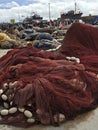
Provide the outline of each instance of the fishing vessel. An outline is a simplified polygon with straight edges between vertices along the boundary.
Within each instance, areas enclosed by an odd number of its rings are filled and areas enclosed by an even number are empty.
[[[61,15],[61,19],[80,19],[83,13],[81,11],[77,11],[77,3],[75,1],[75,9],[73,10],[71,10],[67,12],[62,13]]]

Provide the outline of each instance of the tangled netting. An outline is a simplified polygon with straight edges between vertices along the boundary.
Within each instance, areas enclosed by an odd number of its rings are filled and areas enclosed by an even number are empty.
[[[93,27],[93,26],[80,23],[74,23],[69,29],[66,34],[61,47],[60,51],[63,55],[72,57],[73,56],[80,58],[81,63],[84,65],[87,71],[91,71],[97,73],[98,73],[98,28]]]
[[[93,27],[93,26],[80,23],[74,23],[69,29],[66,34],[64,39],[63,42],[61,49],[61,52],[65,55],[70,56],[81,57],[87,55],[97,54],[98,56],[98,28]]]
[[[26,47],[22,48],[18,48],[10,51],[0,59],[0,100],[2,108],[0,113],[2,118],[0,121],[0,123],[8,124],[17,126],[26,127],[30,126],[34,124],[38,124],[41,123],[46,125],[49,124],[59,124],[61,121],[66,120],[74,119],[78,115],[82,113],[92,109],[96,107],[97,103],[98,95],[98,79],[97,75],[91,72],[85,71],[85,67],[81,64],[75,62],[67,61],[65,57],[62,55],[51,52],[48,52],[41,50],[36,49],[32,47]]]
[[[97,43],[98,39],[98,30],[91,26],[78,23],[74,23],[70,28],[64,38],[62,46],[60,50],[62,54],[58,54],[53,52],[48,52],[31,47],[24,47],[15,49],[10,51],[0,59],[0,102],[1,106],[0,115],[1,116],[0,123],[12,125],[16,126],[27,127],[31,126],[34,124],[38,124],[40,123],[46,125],[52,124],[53,125],[59,125],[59,123],[65,120],[69,120],[73,119],[78,115],[83,113],[89,110],[96,108],[98,104],[98,74],[97,76],[98,70],[98,57],[97,53],[98,47]],[[80,63],[73,61],[68,60],[68,56],[74,56],[80,59]]]

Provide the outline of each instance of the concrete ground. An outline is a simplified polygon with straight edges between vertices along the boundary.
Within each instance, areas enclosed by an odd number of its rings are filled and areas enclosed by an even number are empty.
[[[39,125],[33,126],[29,128],[21,128],[5,125],[0,125],[0,130],[98,130],[98,108],[94,110],[79,116],[73,120],[72,121],[68,121],[61,124],[60,125],[59,127],[51,126],[47,126]],[[0,50],[0,57],[5,54],[7,54],[5,53],[9,50]]]

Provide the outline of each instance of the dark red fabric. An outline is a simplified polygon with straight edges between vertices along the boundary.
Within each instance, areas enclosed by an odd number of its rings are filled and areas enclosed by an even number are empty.
[[[91,71],[95,73],[98,73],[98,28],[96,28],[91,25],[84,24],[80,23],[74,23],[69,29],[66,34],[61,47],[60,51],[63,55],[68,56],[74,56],[80,58],[80,62],[84,65],[86,70],[89,71]]]
[[[41,122],[39,123],[46,124],[54,124],[54,115],[61,113],[65,115],[67,121],[74,118],[78,115],[94,108],[97,106],[98,94],[98,79],[96,74],[89,72],[85,71],[85,69],[84,65],[73,62],[70,62],[66,60],[65,56],[51,52],[48,52],[36,49],[32,47],[25,47],[23,48],[18,48],[8,52],[6,55],[1,58],[0,59],[0,89],[3,89],[3,84],[18,81],[18,85],[15,89],[11,90],[10,88],[5,91],[4,94],[8,96],[14,94],[14,98],[10,99],[8,97],[8,104],[12,99],[13,103],[13,106],[19,107],[23,107],[28,110],[30,110],[33,114],[36,120],[36,123]],[[0,123],[3,123],[12,125],[26,127],[34,124],[28,124],[26,121],[26,117],[18,112],[12,115],[4,116],[3,115],[3,119]],[[28,107],[29,103],[33,104],[32,105]],[[2,104],[2,99],[1,101],[1,106]]]
[[[60,52],[61,51],[64,55],[68,56],[72,56],[79,57],[79,58],[86,55],[98,54],[98,29],[94,27],[91,25],[84,24],[80,23],[74,23],[68,30],[66,34],[62,44]]]
[[[88,56],[84,56],[80,58],[81,63],[85,65],[85,69],[88,71],[94,72],[94,73],[98,74],[98,55],[86,55]]]

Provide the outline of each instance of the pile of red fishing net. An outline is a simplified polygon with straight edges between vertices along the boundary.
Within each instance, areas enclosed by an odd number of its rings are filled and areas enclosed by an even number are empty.
[[[96,108],[98,101],[98,79],[97,70],[95,74],[95,68],[98,62],[97,59],[97,40],[98,42],[97,33],[97,29],[87,25],[75,23],[68,31],[63,42],[61,50],[63,54],[57,54],[53,52],[48,52],[31,47],[16,48],[16,49],[10,51],[0,59],[0,101],[1,107],[0,114],[2,118],[0,121],[0,123],[8,124],[18,126],[26,127],[41,123],[46,125],[50,124],[54,125],[59,123],[64,120],[69,120],[73,119],[78,115],[92,109]],[[74,56],[80,58],[81,63],[85,63],[81,64],[71,61],[67,60],[65,56]],[[94,60],[90,61],[86,59],[90,59],[90,56],[93,57],[95,56]],[[95,39],[94,37],[95,34]]]
[[[84,24],[80,23],[74,23],[69,29],[66,34],[61,47],[60,51],[63,55],[72,57],[73,56],[80,58],[81,63],[84,64],[87,71],[92,71],[96,73],[98,73],[98,28],[96,28],[91,25]]]
[[[64,55],[69,56],[81,57],[82,56],[96,54],[98,55],[98,28],[96,28],[90,25],[79,23],[76,23],[72,24],[72,25],[67,32],[63,41],[62,48],[61,46],[61,51]]]

